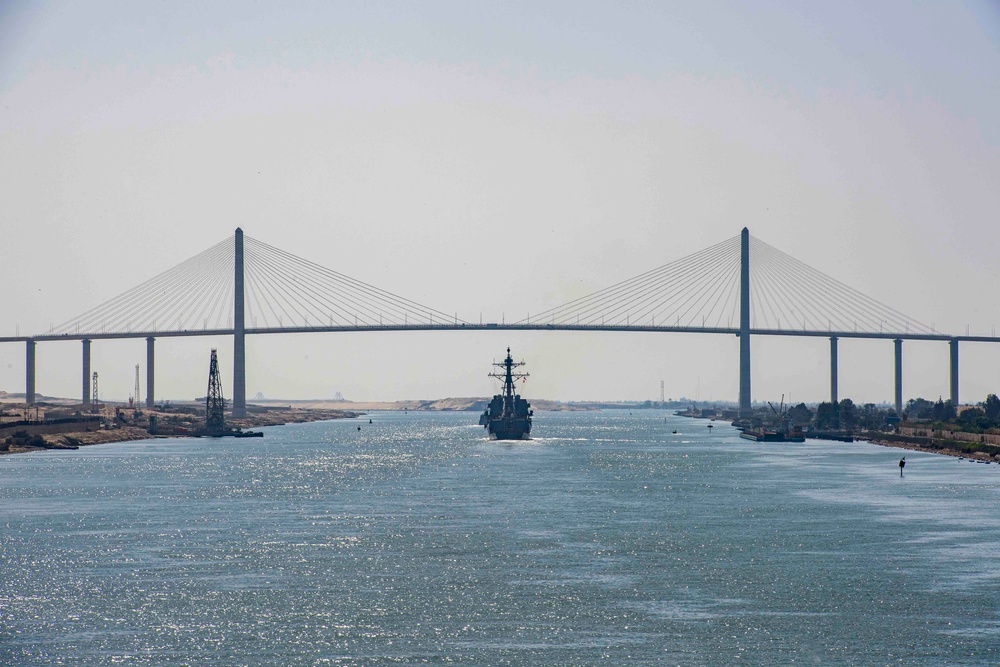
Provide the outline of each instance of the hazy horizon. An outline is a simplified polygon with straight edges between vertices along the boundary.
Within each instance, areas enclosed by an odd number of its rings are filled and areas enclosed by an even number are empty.
[[[991,334],[1000,320],[997,218],[1000,200],[1000,11],[995,3],[854,2],[811,5],[778,0],[749,3],[315,3],[248,5],[244,3],[7,3],[0,6],[0,210],[4,236],[2,337],[44,332],[193,256],[242,228],[250,236],[323,266],[468,321],[519,320],[732,238],[746,225],[754,236],[941,332]],[[641,401],[683,395],[734,401],[738,386],[738,340],[724,335],[517,331],[301,334],[247,337],[247,395],[344,396],[375,402],[412,396],[491,396],[490,365],[509,345],[533,375],[524,394],[577,400],[606,395]],[[776,401],[783,393],[813,403],[830,396],[828,340],[753,337],[753,397]],[[204,394],[210,348],[218,348],[228,396],[232,393],[232,338],[157,339],[157,397]],[[893,394],[893,342],[840,339],[839,394],[860,403],[890,401]],[[145,394],[145,340],[93,341],[91,360],[105,394],[130,395],[138,363]],[[903,398],[948,395],[948,345],[941,342],[905,342]],[[39,342],[36,390],[47,395],[77,396],[81,393],[80,342]],[[961,402],[974,402],[1000,390],[1000,344],[961,345]],[[24,344],[1,343],[0,386],[24,392]]]

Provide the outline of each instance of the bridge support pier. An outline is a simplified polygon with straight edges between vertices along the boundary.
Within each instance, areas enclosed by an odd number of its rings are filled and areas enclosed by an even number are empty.
[[[91,390],[91,340],[87,339],[82,339],[82,405],[87,408],[91,403],[90,388]]]
[[[35,351],[36,343],[33,339],[26,340],[26,378],[25,401],[28,406],[33,406],[35,403]]]
[[[959,354],[958,345],[959,341],[956,339],[949,340],[950,352],[950,397],[953,406],[957,409],[959,402]]]
[[[894,395],[895,401],[895,408],[897,416],[901,418],[902,416],[902,339],[894,339],[895,373],[895,391]]]
[[[147,361],[146,374],[147,378],[146,397],[146,407],[151,410],[155,404],[154,393],[154,377],[155,373],[154,342],[155,338],[151,336],[146,338],[147,346]]]
[[[244,242],[242,229],[238,227],[235,232],[235,265],[234,288],[234,364],[232,414],[234,418],[246,418],[246,407],[245,398],[246,394],[245,379],[246,354],[245,349],[244,294]]]
[[[740,318],[740,368],[739,391],[739,417],[752,417],[751,378],[750,338],[750,278],[749,255],[749,233],[748,228],[744,227],[741,233],[741,295]]]
[[[839,401],[838,394],[838,338],[832,335],[830,338],[831,382],[831,403],[837,405]]]

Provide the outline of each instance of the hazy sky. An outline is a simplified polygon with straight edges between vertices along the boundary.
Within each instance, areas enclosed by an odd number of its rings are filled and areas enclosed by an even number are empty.
[[[0,2],[0,223],[2,230],[0,336],[43,332],[215,244],[241,226],[248,236],[469,321],[522,318],[733,237],[746,225],[755,236],[942,332],[989,334],[1000,321],[1000,219],[1000,10],[995,2],[503,2],[353,3],[15,2]],[[509,344],[533,373],[524,395],[560,399],[656,399],[663,379],[668,397],[737,398],[737,337],[707,335],[440,332],[277,336],[248,338],[248,396],[396,399],[490,394],[489,363]],[[754,398],[820,400],[829,395],[827,339],[754,338]],[[232,340],[198,338],[157,341],[157,396],[184,399],[205,394],[209,349],[216,345],[226,377],[231,378]],[[892,400],[892,343],[844,341],[840,345],[840,394],[864,401]],[[904,397],[948,395],[947,344],[904,344]],[[145,366],[145,341],[97,342],[92,351],[105,398],[126,398],[132,390],[134,364]],[[37,387],[44,395],[80,395],[80,343],[39,343]],[[961,347],[963,400],[977,400],[1000,389],[1000,345],[966,344]],[[24,391],[24,345],[0,343],[0,389]]]

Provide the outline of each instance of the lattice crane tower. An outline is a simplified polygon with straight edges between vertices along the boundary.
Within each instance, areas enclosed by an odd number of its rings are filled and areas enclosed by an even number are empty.
[[[213,348],[211,354],[208,389],[206,400],[206,431],[210,433],[225,431],[224,416],[224,400],[217,356],[217,350]]]
[[[94,412],[99,412],[99,403],[98,380],[98,374],[95,370],[92,377],[92,407]]]
[[[137,364],[135,367],[135,377],[134,400],[134,406],[137,410],[140,405],[140,366]]]

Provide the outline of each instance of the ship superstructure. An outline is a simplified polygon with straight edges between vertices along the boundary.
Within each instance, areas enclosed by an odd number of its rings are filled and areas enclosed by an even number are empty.
[[[525,381],[529,374],[515,372],[514,369],[524,366],[524,362],[514,362],[510,354],[510,347],[503,362],[493,364],[500,370],[488,375],[501,380],[503,384],[502,393],[494,396],[481,417],[480,422],[487,430],[491,439],[504,440],[530,439],[533,412],[528,402],[515,392],[514,385],[517,380]]]

